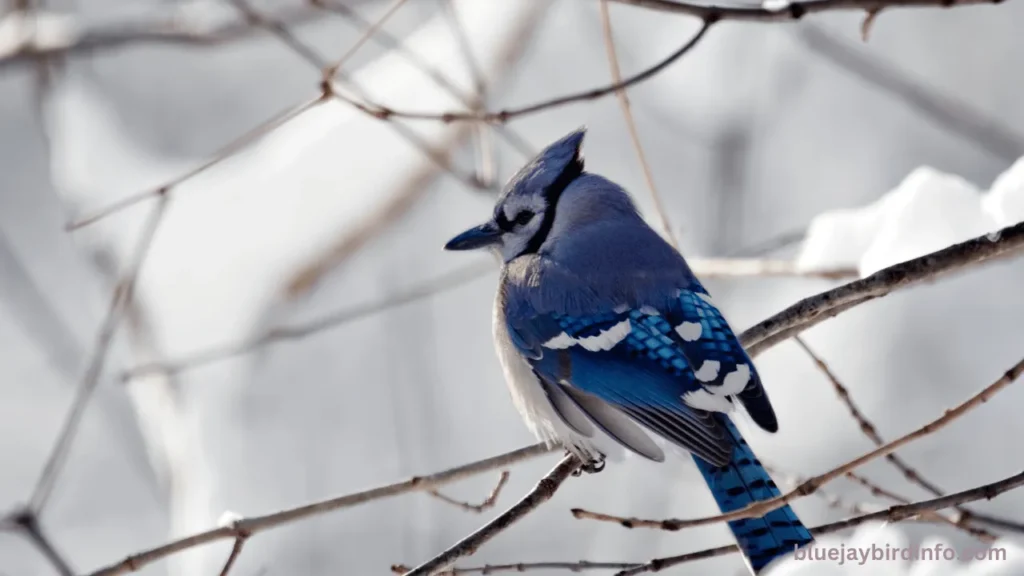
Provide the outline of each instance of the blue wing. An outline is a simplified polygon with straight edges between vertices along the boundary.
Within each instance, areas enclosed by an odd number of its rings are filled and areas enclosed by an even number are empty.
[[[749,390],[761,388],[752,364],[721,315],[698,284],[659,306],[621,307],[589,314],[540,313],[519,307],[515,313],[506,314],[507,327],[515,345],[531,365],[566,423],[582,433],[577,412],[560,408],[568,400],[614,438],[636,452],[651,457],[642,445],[638,450],[636,441],[595,413],[605,402],[645,427],[714,465],[727,464],[733,448],[722,425],[710,412],[730,410],[731,394],[742,398]],[[762,392],[750,396],[764,399],[772,423],[775,417]]]
[[[760,427],[769,432],[776,432],[778,428],[777,420],[753,363],[724,318],[703,287],[696,283],[690,289],[681,291],[676,304],[668,307],[665,316],[671,326],[676,327],[676,334],[680,337],[683,353],[699,373],[706,362],[718,363],[708,365],[707,372],[717,368],[716,376],[710,380],[700,379],[705,387],[721,387],[720,393],[738,398],[752,418]]]

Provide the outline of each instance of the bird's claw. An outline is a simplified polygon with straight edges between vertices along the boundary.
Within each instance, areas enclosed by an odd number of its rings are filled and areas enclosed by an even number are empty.
[[[582,473],[593,474],[603,471],[606,465],[605,457],[602,455],[597,458],[589,461],[584,464],[574,472],[574,476],[580,476]]]

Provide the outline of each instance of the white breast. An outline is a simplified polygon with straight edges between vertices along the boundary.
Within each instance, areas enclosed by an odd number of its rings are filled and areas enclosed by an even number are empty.
[[[503,368],[505,379],[514,404],[533,434],[540,440],[550,444],[559,444],[570,449],[586,460],[592,459],[600,452],[589,439],[582,437],[567,426],[556,413],[528,363],[520,355],[511,341],[499,300],[496,300],[493,312],[493,333],[497,355]]]

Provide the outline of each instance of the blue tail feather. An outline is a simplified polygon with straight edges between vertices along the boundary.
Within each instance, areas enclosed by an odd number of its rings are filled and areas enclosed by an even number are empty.
[[[735,448],[730,463],[723,467],[714,466],[695,456],[694,460],[708,485],[722,513],[743,508],[757,501],[767,500],[780,495],[778,488],[733,424],[722,414],[720,419],[728,434],[732,436]],[[791,508],[787,505],[771,512],[760,518],[733,521],[728,523],[729,527],[754,573],[758,573],[773,560],[813,541],[811,534],[803,525]]]

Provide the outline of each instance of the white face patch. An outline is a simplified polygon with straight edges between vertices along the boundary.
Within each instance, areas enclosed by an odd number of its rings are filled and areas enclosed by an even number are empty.
[[[681,398],[686,404],[694,408],[708,411],[728,413],[732,411],[735,406],[723,396],[719,396],[711,393],[704,389],[699,389],[682,395]]]
[[[703,382],[711,382],[717,378],[721,365],[719,361],[709,360],[704,361],[699,370],[694,373],[697,379]]]
[[[692,342],[700,339],[703,329],[701,324],[696,322],[683,322],[675,328],[676,333],[685,341]]]
[[[499,251],[504,261],[509,261],[521,253],[526,248],[530,241],[540,228],[544,219],[544,213],[548,209],[545,199],[539,194],[532,195],[518,195],[508,197],[499,208],[507,220],[512,221],[524,210],[530,210],[534,215],[530,220],[507,231],[502,234],[502,241]]]
[[[721,394],[730,395],[734,395],[742,392],[749,382],[751,377],[751,370],[749,365],[745,363],[741,363],[736,366],[736,370],[726,375],[721,386]]]
[[[565,349],[577,344],[589,351],[593,352],[610,350],[623,340],[632,330],[630,321],[626,319],[603,331],[596,335],[577,339],[570,337],[564,332],[542,344],[543,347],[551,349]]]

